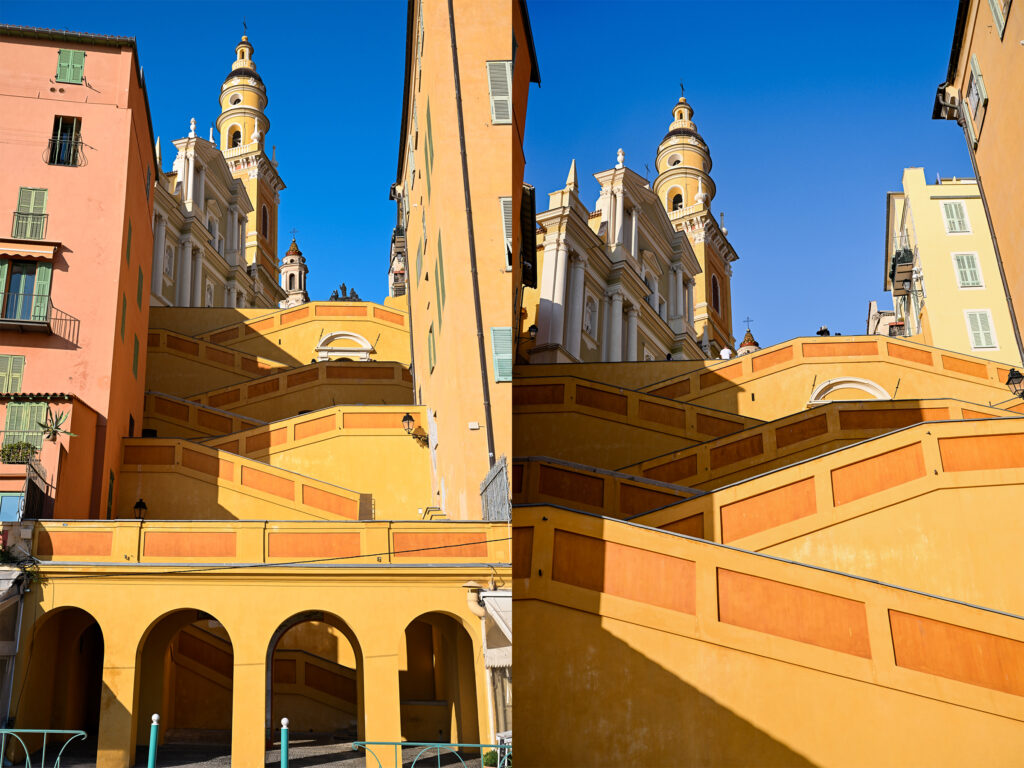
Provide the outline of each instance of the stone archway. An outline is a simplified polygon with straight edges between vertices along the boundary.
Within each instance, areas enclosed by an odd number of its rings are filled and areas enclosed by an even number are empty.
[[[314,349],[317,361],[326,361],[344,358],[359,361],[370,361],[370,355],[374,350],[372,345],[361,335],[350,332],[340,331],[324,335]]]

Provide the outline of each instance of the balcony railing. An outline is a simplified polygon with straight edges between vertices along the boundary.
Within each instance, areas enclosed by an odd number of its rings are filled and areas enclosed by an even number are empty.
[[[0,431],[0,463],[7,464],[27,464],[37,456],[42,447],[44,433],[39,429],[33,430],[10,430]]]
[[[29,239],[40,240],[45,238],[48,216],[48,214],[40,213],[14,212],[13,216],[12,237],[20,239]]]
[[[86,160],[81,139],[59,138],[50,138],[45,154],[45,160],[49,165],[72,166],[82,166],[86,164]]]
[[[54,306],[48,294],[34,293],[19,293],[10,292],[0,294],[0,329],[12,326],[24,331],[33,331],[50,332],[77,342],[77,319]]]
[[[888,335],[891,337],[900,337],[912,335],[908,326],[901,322],[899,323],[893,323],[888,326]]]

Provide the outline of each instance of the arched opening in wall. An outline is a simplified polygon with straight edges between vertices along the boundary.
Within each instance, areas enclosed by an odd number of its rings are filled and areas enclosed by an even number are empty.
[[[338,332],[324,335],[318,343],[314,350],[317,361],[344,360],[369,361],[374,349],[365,338],[357,334],[348,332]]]
[[[295,286],[296,282],[294,274],[290,274],[288,278],[288,290],[295,290]]]
[[[351,754],[350,741],[364,738],[363,653],[355,635],[345,622],[335,614],[323,611],[306,611],[294,615],[283,622],[274,633],[268,646],[267,663],[266,727],[271,735],[271,761],[279,760],[281,718],[289,719],[290,753],[299,765],[304,752],[317,755],[324,763]]]
[[[267,206],[263,204],[261,211],[261,233],[264,238],[269,238],[269,214]]]
[[[234,660],[232,641],[224,627],[211,615],[197,609],[179,609],[166,614],[154,622],[143,636],[136,658],[136,700],[133,737],[137,746],[136,765],[145,761],[149,743],[151,715],[158,712],[161,716],[159,735],[161,761],[198,753],[209,759],[230,756],[232,717]]]
[[[669,210],[672,211],[678,210],[683,208],[683,196],[681,191],[677,188],[669,191]]]
[[[681,156],[677,154],[672,154],[668,159],[668,166],[673,167],[679,165],[681,162]]]
[[[241,146],[241,133],[238,129],[231,132],[230,146],[232,148]]]
[[[21,651],[24,672],[20,680],[15,679],[10,703],[11,728],[18,729],[84,730],[88,738],[69,743],[61,758],[66,765],[78,759],[85,765],[96,760],[97,736],[100,724],[103,680],[104,639],[99,624],[88,612],[78,608],[66,607],[47,612],[37,620],[31,631],[28,643]],[[27,734],[21,737],[25,748],[15,739],[7,737],[4,758],[20,766],[25,759],[25,749],[34,755],[43,745],[41,735]],[[48,761],[52,759],[65,741],[60,736],[47,739]],[[116,705],[107,714],[117,717]],[[33,755],[30,763],[35,766],[39,759]]]
[[[447,614],[433,612],[420,615],[405,627],[405,657],[399,672],[399,686],[401,706],[401,734],[403,740],[416,741],[479,744],[481,733],[476,694],[478,669],[471,637],[460,621]]]
[[[712,307],[716,312],[721,313],[721,302],[719,281],[716,275],[712,274],[711,279],[711,291]]]

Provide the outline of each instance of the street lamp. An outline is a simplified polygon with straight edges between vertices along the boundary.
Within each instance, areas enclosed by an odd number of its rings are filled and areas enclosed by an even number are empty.
[[[414,422],[414,418],[407,412],[402,419],[402,423],[403,427],[407,434],[412,434]]]
[[[1007,378],[1006,385],[1012,394],[1016,397],[1024,399],[1024,374],[1015,369],[1011,369]]]
[[[133,508],[134,513],[137,520],[142,520],[148,508],[143,499],[140,498],[135,504]]]
[[[532,340],[536,339],[539,330],[537,324],[531,324],[528,329],[529,338]]]

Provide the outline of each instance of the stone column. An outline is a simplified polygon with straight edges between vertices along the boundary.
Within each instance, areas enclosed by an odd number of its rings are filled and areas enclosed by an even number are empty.
[[[198,172],[197,192],[198,206],[202,211],[205,207],[205,187],[206,171],[205,167],[199,167]]]
[[[608,348],[607,362],[618,362],[622,360],[622,308],[623,296],[621,288],[617,287],[609,292],[609,296],[611,305],[609,321]]]
[[[202,278],[203,264],[203,253],[202,246],[194,250],[192,290],[193,302],[192,307],[201,307],[205,306],[205,298],[203,292],[203,282]]]
[[[162,285],[164,252],[166,245],[166,220],[163,216],[157,215],[156,220],[156,231],[154,240],[152,266],[151,287],[151,293],[156,296],[162,298]]]
[[[190,306],[192,266],[192,242],[190,237],[186,236],[180,241],[181,249],[177,271],[175,297],[175,305],[182,307]]]
[[[627,311],[627,325],[626,358],[627,361],[637,361],[637,333],[638,311],[636,306],[632,304]]]
[[[635,207],[630,215],[631,223],[631,253],[634,258],[637,258],[639,253],[638,240],[638,218]]]
[[[673,276],[677,298],[677,316],[686,317],[686,312],[685,308],[688,304],[684,297],[684,278],[682,265],[675,265],[674,270],[675,274]]]
[[[685,316],[689,325],[692,327],[694,322],[694,314],[693,291],[695,283],[693,279],[686,280],[686,299]]]
[[[184,191],[183,198],[187,206],[190,206],[194,198],[194,160],[186,154],[184,161],[185,167],[185,176],[183,182]]]
[[[584,254],[572,253],[571,266],[570,285],[568,303],[568,317],[566,327],[566,350],[575,357],[579,359],[581,342],[582,324],[582,317],[584,301],[585,269],[588,257]]]
[[[624,207],[624,191],[622,187],[618,187],[613,190],[615,201],[614,241],[615,245],[621,245],[623,241]]]
[[[606,290],[602,295],[600,299],[600,319],[599,340],[600,346],[601,362],[608,362],[608,355],[609,345],[608,341],[610,317],[610,306],[609,295]]]
[[[545,343],[562,345],[564,338],[564,315],[565,307],[566,283],[568,268],[568,250],[564,235],[557,238],[556,257],[554,261],[554,271],[552,275],[552,291],[549,298],[550,306],[548,322],[548,331]]]

